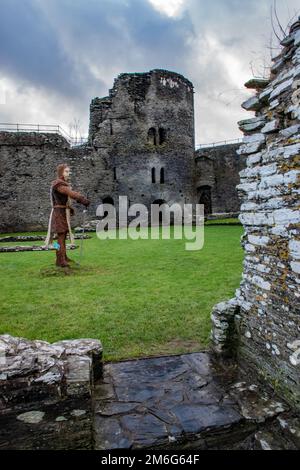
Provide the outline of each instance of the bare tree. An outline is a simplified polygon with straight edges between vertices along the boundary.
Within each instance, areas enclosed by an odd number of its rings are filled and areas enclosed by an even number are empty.
[[[284,20],[280,18],[280,14],[278,13],[277,0],[274,0],[270,8],[270,18],[271,29],[262,54],[252,50],[253,56],[249,63],[250,68],[253,78],[258,78],[269,79],[270,75],[270,71],[272,64],[272,60],[282,49],[281,43],[284,38],[287,37],[291,24],[292,25],[300,11],[300,10],[295,10],[291,13],[288,5],[285,1],[285,5],[287,12],[287,16],[289,20],[284,29]],[[241,96],[246,97],[244,86],[243,88],[236,88],[222,91],[217,95],[217,99],[222,101],[226,106],[230,106],[235,100],[241,100]]]
[[[270,16],[273,35],[277,38],[277,44],[275,49],[280,49],[280,43],[287,37],[289,30],[295,19],[299,15],[300,9],[293,11],[293,16],[292,16],[288,5],[286,1],[285,2],[286,7],[289,20],[284,28],[283,24],[283,20],[280,20],[277,8],[277,0],[273,0],[273,3],[270,8]]]
[[[273,0],[273,5],[271,5],[270,10],[270,15],[272,30],[279,43],[287,36],[287,34],[283,28],[278,16],[277,7],[277,1]],[[276,20],[276,25],[275,23]]]
[[[277,4],[277,0],[273,0],[273,2],[270,7],[270,17],[271,29],[270,36],[266,45],[265,46],[265,50],[268,51],[268,56],[260,57],[262,56],[257,57],[249,63],[252,74],[254,78],[269,78],[272,60],[277,54],[281,49],[281,42],[287,37],[290,27],[299,13],[300,9],[294,11],[292,16],[287,2],[285,2],[285,6],[287,11],[288,18],[290,18],[284,29],[284,25],[283,27],[284,20],[280,18],[278,11]]]

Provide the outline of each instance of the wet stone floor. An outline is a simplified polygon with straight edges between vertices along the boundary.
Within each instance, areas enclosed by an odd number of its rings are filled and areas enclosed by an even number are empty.
[[[94,449],[102,449],[269,449],[300,449],[300,421],[298,417],[291,414],[287,405],[278,399],[271,393],[261,389],[257,383],[238,380],[234,366],[216,367],[209,354],[203,352],[173,356],[148,358],[105,364],[102,379],[96,384],[93,403],[94,409]]]

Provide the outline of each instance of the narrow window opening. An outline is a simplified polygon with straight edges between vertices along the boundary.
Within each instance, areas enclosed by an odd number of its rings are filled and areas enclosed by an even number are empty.
[[[156,129],[153,127],[149,129],[148,132],[147,140],[149,144],[154,145],[156,145]]]
[[[159,136],[159,145],[163,144],[166,140],[166,130],[163,128],[159,128],[159,132],[158,130]]]
[[[164,168],[161,168],[160,171],[160,182],[162,185],[165,181],[165,177]]]
[[[155,173],[155,168],[152,168],[151,172],[152,174],[152,183],[155,183],[156,182]]]

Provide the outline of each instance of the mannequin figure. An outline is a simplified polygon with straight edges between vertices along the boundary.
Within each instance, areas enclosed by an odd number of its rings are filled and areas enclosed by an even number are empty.
[[[73,191],[69,183],[70,175],[70,167],[66,164],[60,164],[57,168],[57,179],[52,182],[50,192],[52,207],[48,228],[48,232],[45,245],[51,244],[55,233],[57,234],[59,247],[56,251],[56,265],[62,267],[67,267],[72,260],[66,256],[66,245],[65,243],[67,234],[69,231],[71,243],[74,243],[74,238],[71,230],[70,219],[70,215],[74,215],[74,210],[71,206],[71,199],[73,199],[87,207],[89,206],[90,201],[78,192]]]

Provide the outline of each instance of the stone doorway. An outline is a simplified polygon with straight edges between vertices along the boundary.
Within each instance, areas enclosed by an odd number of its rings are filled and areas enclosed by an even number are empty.
[[[158,200],[154,200],[152,204],[156,204],[160,206],[161,206],[161,205],[166,203],[166,201],[162,199],[156,199]],[[162,211],[160,211],[159,214],[159,225],[162,225],[163,219],[162,221],[163,217]]]
[[[204,204],[204,216],[208,215],[212,213],[211,191],[211,187],[209,186],[202,186],[198,188],[199,200],[199,204]]]

